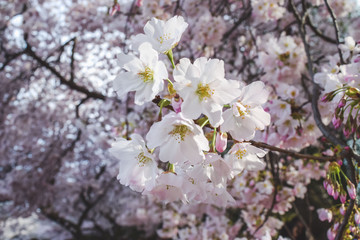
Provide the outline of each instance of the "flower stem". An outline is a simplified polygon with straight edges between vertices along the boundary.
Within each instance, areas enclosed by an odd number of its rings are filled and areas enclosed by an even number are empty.
[[[209,121],[209,119],[206,119],[202,124],[200,127],[203,128]]]
[[[174,62],[172,49],[170,50],[166,53],[166,54],[171,62],[173,68],[175,69],[175,63]]]
[[[212,148],[213,152],[217,153],[216,152],[216,143],[215,145],[216,138],[217,128],[214,128],[214,131],[212,141]]]
[[[168,166],[168,171],[171,172],[175,173],[175,168],[174,164],[169,163]]]

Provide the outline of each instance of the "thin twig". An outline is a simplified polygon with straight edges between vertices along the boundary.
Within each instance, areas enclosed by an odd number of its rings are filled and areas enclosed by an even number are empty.
[[[272,151],[284,153],[290,156],[298,158],[309,159],[317,160],[322,161],[335,161],[339,158],[333,157],[329,157],[315,156],[307,154],[302,154],[297,152],[284,149],[273,146],[262,142],[258,142],[250,140],[251,141],[247,141],[250,143],[254,146],[268,149]]]
[[[235,22],[232,28],[226,32],[223,36],[222,41],[225,41],[236,29],[241,23],[249,17],[250,17],[252,12],[252,8],[250,7],[248,7],[243,13],[240,18],[239,18],[237,22]]]
[[[57,71],[54,67],[50,66],[48,62],[45,61],[40,57],[32,50],[30,45],[28,44],[25,50],[26,54],[31,57],[35,60],[42,66],[46,68],[51,72],[57,77],[58,77],[61,83],[68,86],[71,89],[75,90],[84,94],[88,96],[87,97],[96,99],[105,100],[106,98],[107,97],[98,92],[93,91],[89,91],[88,89],[73,82],[68,80]]]
[[[74,57],[76,45],[76,38],[74,38],[72,49],[71,57],[70,66],[70,81],[72,81],[73,83],[74,79]]]
[[[339,43],[334,39],[329,37],[330,36],[325,35],[318,30],[314,25],[311,20],[310,16],[308,16],[306,21],[308,25],[314,33],[325,41],[330,43],[337,44]]]
[[[333,10],[330,5],[329,6],[328,0],[324,0],[324,1],[329,13],[330,13],[332,20],[335,31],[335,35],[337,44],[338,46],[340,42],[339,37],[339,28],[338,26],[336,17]],[[338,51],[340,59],[340,63],[343,64],[345,63],[340,48],[338,48]]]
[[[273,160],[273,155],[270,155],[269,162],[270,160],[271,173],[273,177],[274,183],[274,190],[273,195],[272,202],[270,207],[266,213],[264,220],[257,228],[254,232],[253,235],[254,235],[264,226],[271,214],[274,207],[275,207],[276,201],[276,197],[278,193],[278,189],[279,179],[278,172],[279,174],[279,168],[277,167],[275,172],[275,168]]]

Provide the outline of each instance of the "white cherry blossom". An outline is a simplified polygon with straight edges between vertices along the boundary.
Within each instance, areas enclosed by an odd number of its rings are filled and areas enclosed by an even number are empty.
[[[229,81],[224,78],[224,63],[222,60],[214,59],[209,59],[202,57],[195,60],[194,64],[191,64],[190,60],[186,58],[181,59],[180,62],[176,67],[173,74],[175,79],[174,88],[184,100],[182,104],[182,112],[185,117],[193,119],[198,118],[202,113],[207,116],[211,125],[217,127],[223,122],[222,113],[223,105],[231,102],[240,94],[239,83],[236,81]]]
[[[261,170],[265,167],[265,163],[262,160],[258,159],[264,157],[266,153],[265,151],[253,146],[249,143],[238,143],[233,145],[229,152],[229,155],[227,155],[227,160],[232,169],[232,175],[236,175],[240,173],[244,170],[255,171]]]
[[[119,173],[117,177],[121,184],[128,186],[135,191],[141,192],[145,189],[152,189],[155,185],[155,179],[157,175],[158,171],[157,164],[152,154],[148,150],[143,139],[140,135],[136,134],[131,135],[132,140],[128,140],[121,138],[116,141],[112,145],[111,149],[109,150],[111,154],[120,160],[120,166]]]
[[[114,81],[113,86],[120,97],[126,94],[130,91],[136,91],[135,96],[135,104],[142,105],[143,103],[151,101],[164,87],[164,79],[167,79],[168,75],[165,65],[162,61],[158,61],[158,53],[152,49],[150,43],[143,43],[139,48],[140,57],[138,58],[133,55],[126,55],[122,53],[118,55],[119,63],[126,72],[121,72]]]
[[[139,45],[144,42],[149,42],[155,50],[161,53],[165,53],[165,54],[171,50],[177,45],[180,40],[181,36],[186,29],[188,25],[181,16],[175,16],[170,19],[166,21],[160,20],[156,18],[152,18],[151,20],[147,22],[144,28],[144,34],[140,34],[136,35],[133,39],[133,44],[135,47]]]
[[[240,141],[245,140],[249,140],[253,138],[256,130],[262,130],[270,124],[270,114],[264,111],[261,105],[265,103],[267,100],[269,93],[265,88],[265,85],[261,81],[257,81],[250,84],[242,88],[241,92],[239,96],[236,101],[231,104],[231,108],[225,111],[223,115],[224,119],[224,123],[220,126],[222,131],[228,131],[234,139]]]
[[[171,202],[179,200],[182,200],[184,203],[188,201],[182,189],[183,181],[184,179],[180,176],[179,176],[172,172],[164,172],[157,178],[155,187],[149,191],[144,191],[144,194],[149,195],[150,195],[161,201],[167,202]]]
[[[170,113],[163,118],[162,121],[153,124],[146,136],[147,141],[150,148],[160,147],[159,157],[161,161],[173,163],[182,163],[186,162],[197,163],[201,162],[205,157],[203,151],[209,151],[209,144],[201,128],[190,119],[186,119],[181,113]]]

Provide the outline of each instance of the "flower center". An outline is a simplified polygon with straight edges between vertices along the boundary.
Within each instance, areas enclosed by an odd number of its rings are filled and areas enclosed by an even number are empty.
[[[212,95],[214,94],[214,90],[211,89],[208,84],[204,85],[200,83],[199,82],[198,87],[195,93],[199,96],[200,101],[202,101],[205,99],[203,98],[208,98]]]
[[[147,66],[146,66],[144,71],[143,72],[139,72],[138,74],[143,81],[143,82],[147,83],[145,82],[150,82],[154,80],[154,71]]]
[[[144,152],[142,152],[136,157],[138,158],[136,158],[140,167],[142,167],[149,162],[153,160],[152,159],[148,157],[147,158],[144,154]]]
[[[287,52],[279,55],[280,62],[281,60],[284,64],[290,57],[290,53],[288,50]]]
[[[170,33],[166,33],[162,36],[161,36],[157,39],[160,44],[163,44],[164,41],[171,39],[171,34]]]
[[[185,135],[186,137],[191,131],[187,126],[183,125],[174,125],[174,129],[170,132],[168,133],[175,138],[180,144],[180,141],[184,141]]]
[[[245,115],[249,114],[249,109],[248,111],[249,106],[247,105],[238,104],[237,106],[236,106],[240,116],[243,119],[245,119]]]
[[[242,159],[243,157],[246,153],[247,152],[246,149],[238,149],[240,150],[236,151],[235,155],[238,159]]]

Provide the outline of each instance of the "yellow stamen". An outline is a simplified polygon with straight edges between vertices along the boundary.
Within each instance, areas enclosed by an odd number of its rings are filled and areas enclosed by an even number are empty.
[[[172,131],[168,133],[171,135],[180,143],[180,141],[184,141],[185,137],[190,133],[191,133],[190,129],[187,126],[183,125],[174,125],[174,127]]]
[[[148,157],[147,158],[144,154],[144,152],[142,152],[136,157],[138,158],[136,158],[140,167],[146,166],[144,165],[152,160],[152,159]]]
[[[147,83],[145,82],[150,82],[154,80],[154,71],[147,66],[146,66],[144,71],[143,72],[139,72],[138,74],[143,81],[143,82]]]
[[[239,150],[235,152],[235,155],[239,160],[243,158],[243,157],[246,153],[247,152],[246,149],[239,149]]]
[[[214,94],[214,90],[211,89],[208,84],[204,85],[200,83],[199,82],[198,87],[195,93],[199,96],[199,100],[202,101],[207,98],[209,98]]]

